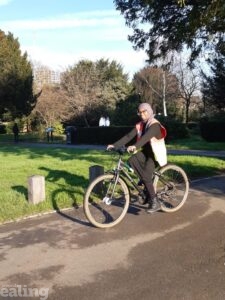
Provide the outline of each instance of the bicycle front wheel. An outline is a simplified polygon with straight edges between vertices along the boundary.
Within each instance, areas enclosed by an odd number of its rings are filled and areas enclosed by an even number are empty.
[[[128,209],[130,200],[130,196],[128,187],[126,183],[123,179],[119,178],[116,181],[116,177],[112,174],[105,174],[98,177],[90,183],[85,194],[84,201],[84,212],[88,220],[95,226],[101,228],[107,228],[112,227],[116,225],[121,222],[125,215]]]
[[[158,198],[161,204],[161,209],[166,212],[174,212],[180,209],[184,204],[187,198],[189,190],[189,181],[186,174],[183,169],[176,165],[168,164],[160,169],[158,173],[155,177],[153,183]]]

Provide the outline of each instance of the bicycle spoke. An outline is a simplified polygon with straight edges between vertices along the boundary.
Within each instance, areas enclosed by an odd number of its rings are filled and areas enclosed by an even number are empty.
[[[188,192],[189,186],[188,180],[186,175],[184,171],[180,167],[173,165],[169,165],[164,167],[160,170],[160,176],[155,178],[154,183],[155,188],[157,192],[158,197],[161,203],[162,210],[169,212],[175,211],[179,209],[183,205],[186,200]]]
[[[85,213],[89,220],[92,224],[98,227],[110,227],[116,225],[124,216],[128,208],[129,202],[129,192],[127,187],[123,181],[120,178],[117,183],[113,180],[113,175],[104,175],[92,184],[86,194],[87,194],[85,201],[86,204],[84,205]]]

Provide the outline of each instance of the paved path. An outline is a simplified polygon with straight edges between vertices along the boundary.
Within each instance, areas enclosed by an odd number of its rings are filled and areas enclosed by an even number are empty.
[[[131,206],[127,215],[121,224],[111,229],[101,230],[90,226],[83,214],[82,208],[75,209],[0,226],[0,288],[13,286],[27,288],[37,288],[39,295],[38,299],[44,299],[44,292],[48,291],[48,300],[102,300],[165,300],[220,300],[225,299],[225,237],[224,233],[225,223],[225,175],[192,182],[188,200],[179,212],[168,214],[160,212],[150,215],[146,214],[142,206],[138,205]],[[35,299],[32,297],[19,297],[15,299]],[[0,296],[0,299],[13,299],[12,297],[6,298]]]
[[[106,149],[106,145],[99,145],[81,144],[77,145],[52,143],[30,143],[22,142],[17,144],[18,146],[33,147],[45,147],[64,148],[84,149],[102,150]],[[217,150],[212,151],[208,150],[181,150],[169,149],[167,154],[182,155],[195,155],[199,156],[216,157],[221,157],[221,158],[225,157],[225,151],[219,150],[221,151],[215,151]]]
[[[218,151],[200,150],[168,150],[169,155],[170,154],[179,155],[194,155],[198,156],[215,157],[221,157],[221,158],[225,157],[225,151]]]
[[[139,205],[132,205],[126,217],[121,224],[111,229],[105,230],[96,229],[89,224],[84,216],[82,208],[75,209],[38,217],[0,226],[0,299],[24,299],[31,300],[35,297],[3,297],[1,293],[8,292],[4,288],[14,287],[14,293],[20,289],[35,289],[39,296],[34,299],[43,299],[45,295],[51,300],[102,300],[140,300],[181,300],[220,300],[225,299],[225,237],[224,233],[225,223],[225,175],[192,182],[188,200],[180,211],[170,214],[160,212],[150,216],[146,214],[143,207]],[[104,146],[82,145],[55,145],[51,147],[72,147],[86,149],[104,149]],[[225,156],[224,152],[201,152],[196,155],[204,155],[215,156],[215,154]],[[188,155],[196,152],[185,152],[173,153]],[[50,146],[50,144],[36,144],[37,147]]]

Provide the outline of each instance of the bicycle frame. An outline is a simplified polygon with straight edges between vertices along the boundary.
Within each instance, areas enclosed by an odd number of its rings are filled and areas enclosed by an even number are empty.
[[[116,178],[115,179],[115,185],[113,186],[116,186],[118,179],[121,176],[127,184],[127,180],[129,181],[138,192],[140,196],[144,198],[145,196],[144,192],[143,191],[136,183],[134,179],[130,176],[126,170],[127,169],[129,169],[129,166],[125,163],[123,162],[122,158],[122,154],[120,154],[119,159],[117,165],[115,169],[108,172],[114,174]],[[114,193],[114,190],[113,191]]]
[[[127,169],[128,171],[130,167],[124,162],[123,162],[122,158],[123,152],[119,152],[119,159],[117,165],[114,170],[109,171],[109,173],[111,173],[115,175],[115,179],[113,191],[114,194],[114,190],[120,176],[123,178],[125,182],[129,181],[137,191],[139,195],[143,198],[145,197],[145,195],[142,189],[137,185],[135,181],[129,174],[126,170]],[[156,175],[162,183],[170,189],[174,188],[173,187],[172,184],[165,180],[160,172],[160,169],[153,171],[153,179],[152,179],[153,181]]]

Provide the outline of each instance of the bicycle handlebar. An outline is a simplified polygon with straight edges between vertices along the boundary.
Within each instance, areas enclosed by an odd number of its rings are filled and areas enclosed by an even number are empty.
[[[130,153],[128,154],[135,153],[136,153],[136,149],[135,151],[128,151],[128,147],[123,146],[119,148],[115,148],[113,147],[105,150],[108,151],[112,151],[116,152],[121,155],[122,155],[126,152]]]
[[[127,148],[125,147],[115,148],[113,147],[105,150],[110,152],[111,151],[116,152],[121,155],[123,155],[126,151],[127,153]]]

